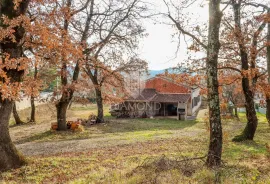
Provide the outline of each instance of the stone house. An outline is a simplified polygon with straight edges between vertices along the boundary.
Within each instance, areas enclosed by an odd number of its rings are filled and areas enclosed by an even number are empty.
[[[156,76],[145,81],[145,88],[127,98],[123,103],[119,104],[115,104],[111,106],[111,110],[121,110],[128,114],[131,117],[143,117],[166,116],[174,116],[178,119],[185,119],[189,116],[194,115],[198,110],[201,104],[200,88],[195,88],[181,84],[176,83],[170,79],[160,76]]]

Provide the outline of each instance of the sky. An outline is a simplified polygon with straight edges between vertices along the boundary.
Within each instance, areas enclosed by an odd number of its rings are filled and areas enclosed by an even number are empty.
[[[148,63],[150,70],[161,70],[167,68],[176,66],[180,62],[187,58],[186,51],[186,45],[182,37],[180,40],[180,48],[177,54],[176,54],[178,42],[177,36],[176,38],[172,38],[172,36],[177,30],[169,25],[163,24],[163,22],[167,22],[171,23],[169,19],[161,16],[159,16],[156,18],[159,22],[147,19],[148,20],[144,20],[144,23],[148,36],[143,39],[140,44],[139,55],[140,58],[145,59]],[[197,4],[193,4],[187,11],[194,14],[194,18],[199,19],[203,21],[208,21],[208,13],[207,6],[202,8]],[[157,12],[161,12],[165,13],[167,12],[167,8],[162,0],[147,0],[147,2],[151,2],[154,6]]]

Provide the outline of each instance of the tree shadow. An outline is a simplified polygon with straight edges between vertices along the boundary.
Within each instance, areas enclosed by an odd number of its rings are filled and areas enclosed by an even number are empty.
[[[21,144],[29,142],[33,142],[36,141],[41,140],[41,142],[59,141],[71,140],[84,139],[89,138],[84,134],[80,134],[80,132],[74,132],[73,130],[61,131],[57,131],[47,130],[47,131],[40,133],[38,133],[20,140],[12,142],[16,144]],[[84,132],[87,133],[89,132]]]
[[[95,127],[104,133],[118,133],[129,132],[146,131],[150,131],[171,130],[178,130],[190,127],[192,127],[197,124],[198,124],[198,120],[194,120],[180,121],[175,119],[165,118],[147,119],[149,118],[128,119],[124,119],[108,118],[110,119],[106,119],[105,124],[98,124],[93,126]]]
[[[118,119],[111,117],[106,118],[104,123],[97,124],[85,127],[85,131],[81,132],[75,132],[71,130],[65,131],[53,131],[49,130],[41,133],[35,134],[31,136],[14,142],[16,144],[22,144],[28,142],[39,141],[37,140],[46,141],[51,141],[58,140],[56,141],[74,140],[78,140],[102,137],[107,136],[104,134],[110,133],[114,134],[115,133],[132,133],[141,132],[145,131],[145,134],[149,134],[149,131],[153,131],[155,135],[156,134],[166,134],[171,132],[165,132],[168,130],[179,130],[190,127],[194,126],[199,122],[195,120],[179,121],[175,119]]]
[[[52,131],[49,130],[41,133],[35,134],[33,136],[27,137],[23,139],[17,141],[13,141],[14,144],[22,144],[28,142],[30,142],[46,138],[52,135],[53,134]]]
[[[20,124],[15,124],[9,125],[9,128],[19,127],[23,127],[26,126],[24,127],[28,126],[35,125],[35,123],[29,122],[25,122]]]
[[[266,151],[266,149],[265,144],[259,143],[253,140],[245,140],[247,141],[238,142],[235,144],[242,145],[243,145],[249,148],[252,148],[259,151]]]
[[[221,177],[222,175],[221,181],[225,181],[229,178],[233,179],[228,181],[234,182],[233,181],[238,183],[260,183],[264,181],[263,178],[263,177],[267,175],[265,172],[261,172],[259,171],[267,168],[260,168],[262,167],[258,165],[258,168],[252,167],[248,166],[250,165],[244,165],[246,164],[241,165],[240,162],[238,162],[231,164],[227,164],[221,168]]]

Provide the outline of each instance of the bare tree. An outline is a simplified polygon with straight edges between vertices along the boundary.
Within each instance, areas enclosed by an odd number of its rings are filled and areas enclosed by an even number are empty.
[[[112,87],[118,88],[122,88],[122,92],[124,92],[124,80],[120,72],[126,72],[137,67],[144,67],[139,60],[129,60],[128,57],[136,56],[135,52],[140,37],[143,36],[143,29],[140,23],[141,18],[146,9],[143,3],[139,0],[130,0],[126,1],[112,0],[107,3],[92,1],[91,9],[87,12],[86,17],[91,17],[92,20],[91,25],[91,31],[88,38],[89,42],[88,47],[85,51],[85,55],[86,61],[84,65],[84,70],[94,86],[98,111],[97,122],[104,122],[103,108],[104,94],[102,91],[109,91],[105,89],[108,84]],[[79,28],[79,23],[73,26],[77,31],[81,31]]]
[[[208,100],[209,113],[210,129],[210,141],[207,160],[207,167],[213,167],[220,166],[221,162],[222,144],[222,128],[220,114],[220,105],[218,87],[219,87],[218,80],[218,59],[220,47],[219,37],[219,33],[222,15],[220,8],[220,0],[209,0],[209,13],[208,40],[208,44],[205,44],[205,39],[203,38],[201,39],[195,34],[191,31],[187,31],[181,24],[179,20],[176,19],[171,15],[168,3],[164,1],[168,8],[168,12],[167,16],[175,25],[179,32],[185,35],[190,37],[198,46],[207,51],[206,70],[207,78]],[[177,10],[178,12],[181,10]]]
[[[222,128],[220,114],[220,105],[218,87],[219,87],[218,80],[218,70],[217,66],[218,62],[218,57],[220,48],[219,35],[222,14],[220,10],[220,0],[211,0],[209,3],[209,20],[208,35],[207,58],[206,66],[207,70],[207,77],[208,99],[209,114],[210,128],[210,141],[207,160],[207,165],[210,167],[220,166],[221,162],[222,146]]]

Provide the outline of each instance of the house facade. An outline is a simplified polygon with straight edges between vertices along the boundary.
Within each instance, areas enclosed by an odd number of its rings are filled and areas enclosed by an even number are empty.
[[[111,108],[113,110],[119,110],[125,113],[130,117],[144,117],[167,116],[174,116],[178,119],[185,119],[189,116],[194,115],[198,110],[201,104],[200,89],[191,87],[176,83],[170,79],[164,77],[156,76],[145,81],[145,85],[143,89],[132,95],[128,98],[122,103],[112,105]]]

